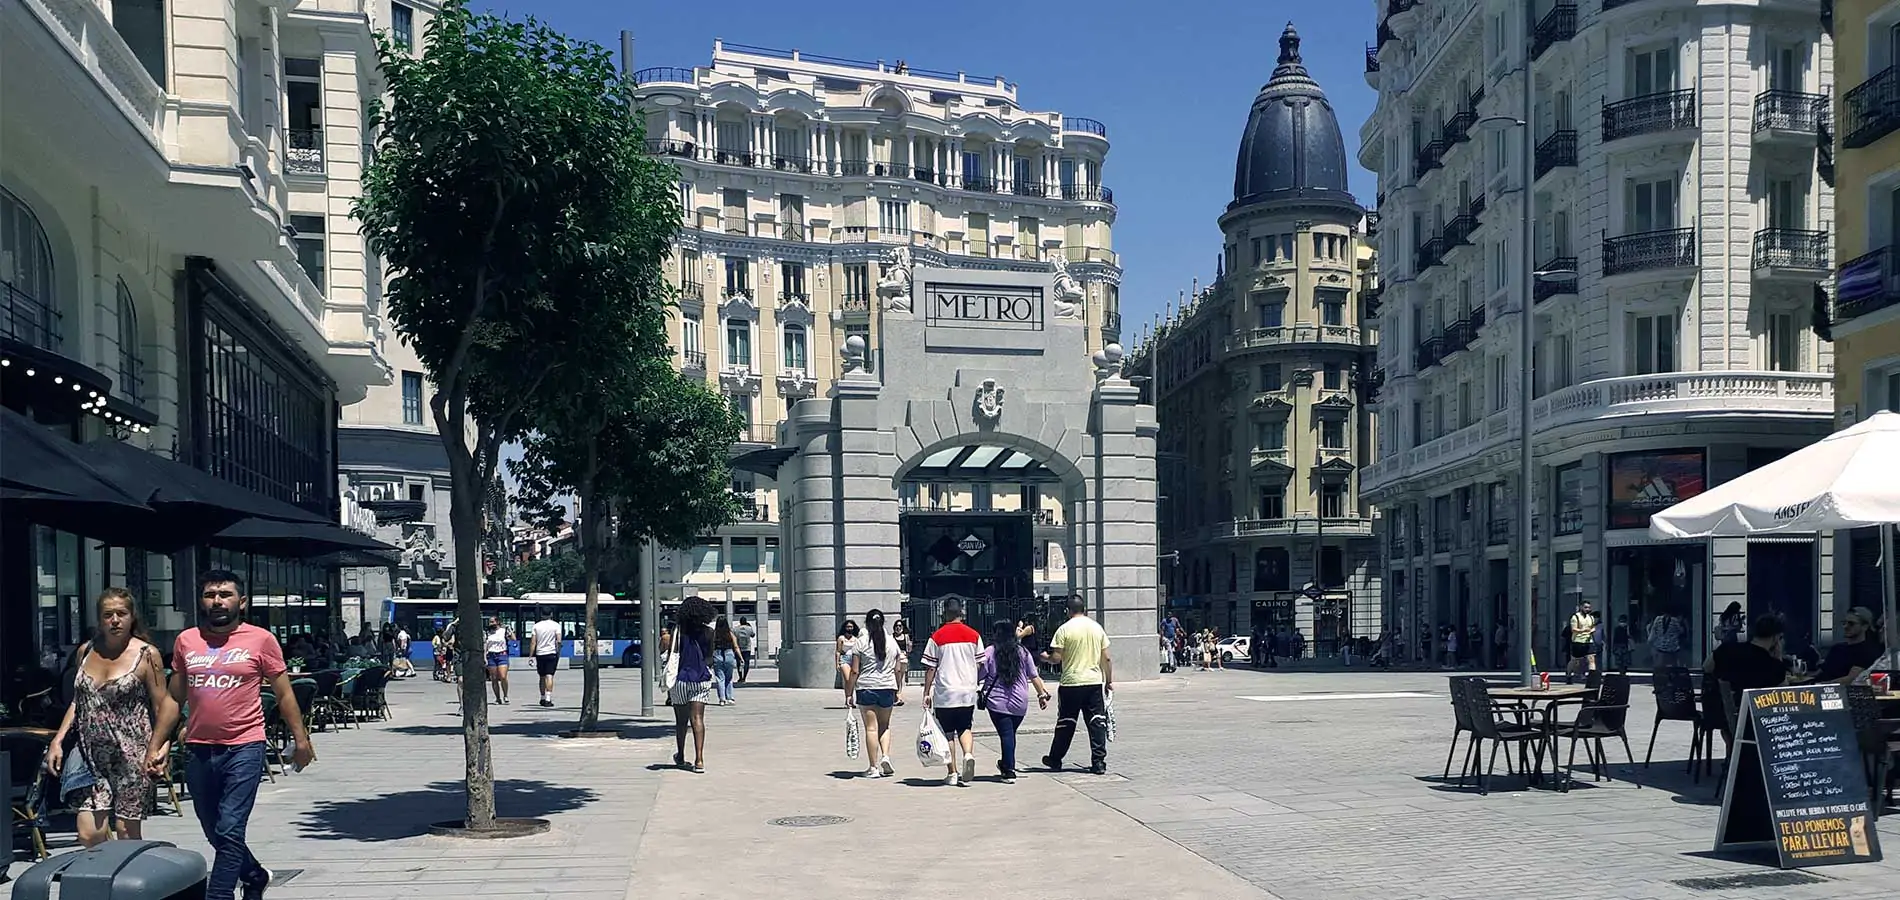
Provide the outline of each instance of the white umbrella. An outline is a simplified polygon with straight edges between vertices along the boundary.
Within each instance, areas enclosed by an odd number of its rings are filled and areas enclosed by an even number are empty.
[[[1889,648],[1893,650],[1894,598],[1894,524],[1900,523],[1900,413],[1882,412],[1769,464],[1652,515],[1649,531],[1658,538],[1689,538],[1793,532],[1815,532],[1879,525],[1884,618],[1888,623]]]

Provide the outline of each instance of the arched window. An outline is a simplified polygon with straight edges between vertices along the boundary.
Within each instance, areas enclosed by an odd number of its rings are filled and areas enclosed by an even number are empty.
[[[796,324],[783,325],[781,361],[784,369],[804,372],[808,372],[808,353],[807,332],[803,325]]]
[[[42,225],[29,207],[10,192],[0,189],[0,333],[42,349],[58,351],[62,340],[60,315],[56,298],[55,270],[49,241]]]
[[[116,290],[118,321],[117,329],[118,341],[118,389],[125,399],[136,404],[143,403],[143,375],[142,348],[136,308],[129,288],[122,279],[117,282]]]

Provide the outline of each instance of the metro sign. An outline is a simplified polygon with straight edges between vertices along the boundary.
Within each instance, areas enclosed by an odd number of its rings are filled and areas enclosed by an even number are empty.
[[[973,558],[987,549],[987,544],[978,536],[970,534],[956,544],[958,549],[966,555]]]
[[[1042,289],[1034,287],[987,286],[932,283],[926,285],[924,300],[927,324],[1040,331],[1044,324],[1044,298]]]

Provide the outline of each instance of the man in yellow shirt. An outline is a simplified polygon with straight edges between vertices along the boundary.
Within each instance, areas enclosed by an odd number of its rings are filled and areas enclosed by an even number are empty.
[[[1052,635],[1045,660],[1060,667],[1058,698],[1059,718],[1049,753],[1042,761],[1052,771],[1058,771],[1074,737],[1078,718],[1084,718],[1089,737],[1091,756],[1090,773],[1106,774],[1107,715],[1106,698],[1112,687],[1112,665],[1109,653],[1109,640],[1103,628],[1086,614],[1086,602],[1080,597],[1071,597],[1068,603],[1069,619]]]

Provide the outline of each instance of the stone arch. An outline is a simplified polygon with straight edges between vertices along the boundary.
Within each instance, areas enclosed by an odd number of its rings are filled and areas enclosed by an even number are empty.
[[[53,312],[60,317],[59,338],[50,349],[75,359],[80,359],[78,338],[82,316],[77,252],[72,236],[51,202],[12,178],[0,179],[0,214],[8,217],[7,227],[11,241],[20,243],[23,249],[42,249],[51,270],[45,277],[47,283],[40,289],[51,293],[48,297],[34,297],[49,302]],[[17,257],[8,280],[19,277],[26,260]],[[40,343],[32,335],[16,335],[27,343]]]
[[[1008,432],[979,430],[963,432],[936,440],[899,461],[891,480],[892,487],[898,487],[925,460],[942,451],[970,447],[993,446],[1016,450],[1029,455],[1048,468],[1060,479],[1065,489],[1076,487],[1082,483],[1084,476],[1074,461],[1054,448],[1032,438]],[[910,430],[908,425],[899,430]]]

